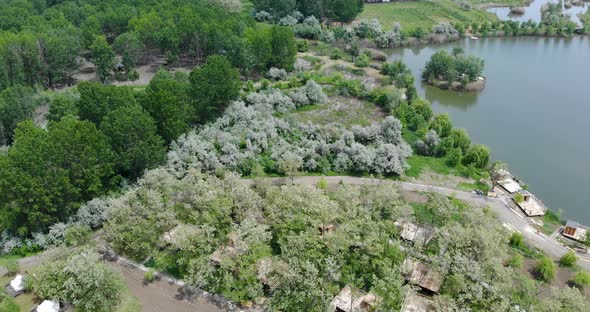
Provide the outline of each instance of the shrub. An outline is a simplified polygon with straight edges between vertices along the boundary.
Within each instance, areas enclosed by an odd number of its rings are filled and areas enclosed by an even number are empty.
[[[559,262],[560,264],[561,265],[565,267],[573,267],[575,264],[577,259],[575,253],[571,251],[570,251],[561,257]]]
[[[469,165],[473,165],[477,168],[484,168],[488,164],[490,157],[490,151],[485,145],[479,144],[474,146],[468,151],[463,160],[463,164],[467,166]]]
[[[590,286],[590,273],[589,273],[585,271],[581,271],[577,272],[573,280],[573,282],[576,286],[581,287]]]
[[[371,59],[368,55],[364,54],[363,54],[358,57],[357,57],[355,61],[355,65],[362,68],[367,67],[370,65]]]
[[[309,51],[309,47],[308,42],[307,40],[298,40],[296,41],[297,51],[300,52],[305,52]]]
[[[555,278],[556,270],[554,262],[548,257],[547,256],[543,256],[538,262],[536,266],[535,267],[535,272],[537,279],[547,282],[550,282]]]
[[[310,16],[305,19],[302,24],[293,25],[293,29],[296,35],[302,38],[311,39],[318,39],[322,31],[321,26],[318,20],[314,16]]]
[[[19,270],[19,265],[17,260],[15,259],[11,259],[7,260],[4,266],[7,271],[8,275],[15,275]]]
[[[14,300],[14,299],[3,293],[0,293],[0,311],[5,312],[17,312],[21,311],[19,307]]]
[[[273,67],[267,72],[267,78],[277,81],[278,80],[283,80],[287,78],[287,74],[286,70]]]
[[[521,254],[516,253],[507,261],[507,265],[510,267],[515,268],[522,268],[523,264],[524,258]]]
[[[328,187],[328,183],[324,177],[320,177],[322,178],[318,181],[317,186],[319,189],[326,190]]]
[[[337,48],[336,48],[332,50],[330,57],[330,59],[335,60],[341,59],[343,56],[343,54],[341,50]]]
[[[66,229],[65,234],[65,244],[68,246],[77,246],[82,245],[88,242],[90,238],[91,230],[88,226],[84,225],[74,224]]]
[[[459,148],[453,148],[447,152],[446,160],[446,164],[451,167],[455,167],[456,166],[461,162],[462,156],[462,150]]]
[[[144,275],[144,280],[146,283],[150,283],[154,281],[156,277],[155,270],[152,268],[151,268],[147,270]]]
[[[509,245],[514,248],[521,249],[521,250],[525,248],[524,240],[524,236],[520,233],[516,232],[513,232],[510,237],[509,240]]]
[[[322,87],[313,80],[309,79],[304,87],[304,89],[305,93],[309,99],[310,103],[315,104],[321,104],[325,103],[328,99],[326,95],[323,91]]]

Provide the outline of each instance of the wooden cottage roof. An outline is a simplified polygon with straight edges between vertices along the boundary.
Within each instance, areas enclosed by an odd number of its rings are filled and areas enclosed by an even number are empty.
[[[404,301],[402,307],[401,312],[431,312],[435,311],[434,305],[434,301],[430,298],[425,296],[420,295],[414,292],[409,292]]]
[[[336,297],[335,296],[330,305],[330,311],[346,312],[369,311],[373,311],[381,302],[381,298],[371,293],[367,294],[360,290],[356,288],[349,285],[346,285]]]
[[[424,289],[434,292],[438,292],[442,284],[443,279],[443,275],[439,271],[432,269],[425,264],[417,260],[407,258],[403,264],[404,271],[407,272],[406,277],[409,283],[420,286]]]
[[[405,240],[410,241],[414,243],[424,245],[428,243],[432,238],[434,234],[434,230],[429,227],[417,224],[407,220],[401,220],[395,223],[400,229],[400,237]]]

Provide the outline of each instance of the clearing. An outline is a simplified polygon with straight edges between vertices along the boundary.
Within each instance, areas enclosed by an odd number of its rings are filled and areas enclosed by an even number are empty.
[[[458,3],[448,0],[433,1],[421,0],[420,1],[367,4],[364,6],[364,10],[356,19],[378,19],[381,23],[386,31],[390,30],[396,22],[400,23],[404,31],[410,31],[420,27],[429,32],[435,25],[441,22],[448,22],[452,23],[463,22],[476,22],[480,23],[485,20],[496,20],[497,18],[494,14],[477,9],[464,9]]]

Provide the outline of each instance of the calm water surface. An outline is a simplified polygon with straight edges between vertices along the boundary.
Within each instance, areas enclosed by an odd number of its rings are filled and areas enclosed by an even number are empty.
[[[488,145],[492,149],[493,158],[508,162],[513,173],[521,178],[530,186],[530,190],[543,200],[546,205],[554,210],[562,210],[565,217],[590,225],[590,97],[590,38],[584,37],[569,38],[489,38],[477,40],[469,39],[441,46],[398,49],[391,51],[390,59],[402,58],[411,69],[416,77],[420,77],[424,65],[433,53],[440,49],[450,50],[456,46],[462,47],[466,53],[483,57],[486,63],[484,74],[488,79],[485,90],[477,94],[470,94],[445,91],[419,83],[417,87],[420,95],[430,100],[434,111],[440,113],[448,113],[456,126],[466,128],[474,141]]]
[[[496,7],[487,9],[488,13],[489,12],[495,13],[501,20],[511,20],[523,22],[530,20],[537,22],[541,21],[541,10],[542,6],[546,3],[559,3],[555,0],[534,0],[529,6],[525,7],[524,6],[525,10],[524,14],[511,14],[511,9],[508,7]],[[563,12],[568,15],[569,15],[571,20],[575,22],[576,24],[581,25],[582,23],[577,15],[586,12],[588,7],[588,3],[584,2],[579,6],[572,6],[569,8],[563,7]]]

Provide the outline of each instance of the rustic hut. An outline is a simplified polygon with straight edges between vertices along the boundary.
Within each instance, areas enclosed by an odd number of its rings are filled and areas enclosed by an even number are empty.
[[[517,192],[522,197],[522,201],[515,201],[518,206],[529,216],[541,216],[546,213],[547,207],[535,196],[527,190],[521,190]]]
[[[19,275],[14,276],[16,277],[10,281],[8,285],[6,285],[5,290],[8,295],[12,297],[15,297],[23,293],[25,289],[24,276],[19,274]]]
[[[443,279],[443,275],[437,270],[433,269],[429,267],[425,264],[417,260],[407,258],[404,262],[402,266],[405,272],[407,272],[405,277],[409,283],[415,285],[420,286],[424,290],[431,293],[437,293],[442,285]]]
[[[431,312],[435,311],[434,305],[434,301],[430,298],[413,292],[409,292],[406,297],[402,306],[401,312]]]
[[[381,303],[382,299],[379,297],[371,293],[367,294],[360,290],[349,285],[346,285],[336,297],[331,301],[330,306],[330,311],[341,312],[347,312],[374,311],[377,306]]]
[[[572,239],[582,242],[584,242],[590,230],[590,228],[589,228],[574,221],[568,220],[562,233],[565,236]]]
[[[424,245],[428,243],[432,239],[434,235],[434,229],[426,226],[420,225],[410,221],[401,219],[395,222],[395,224],[398,228],[400,232],[400,237],[405,240],[411,242],[415,244]]]

